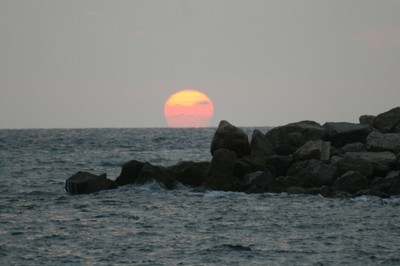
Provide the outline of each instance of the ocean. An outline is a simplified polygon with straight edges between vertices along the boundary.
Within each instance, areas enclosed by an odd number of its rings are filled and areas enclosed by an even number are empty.
[[[385,199],[369,196],[344,199],[325,198],[319,195],[257,194],[211,191],[204,191],[181,186],[174,190],[165,190],[154,182],[140,186],[129,185],[92,194],[71,196],[66,194],[64,188],[65,180],[78,171],[86,171],[97,174],[106,173],[108,178],[115,179],[120,173],[122,164],[133,159],[158,165],[169,166],[185,160],[200,161],[211,161],[210,144],[216,128],[186,129],[158,128],[134,129],[46,129],[0,130],[0,265],[7,265],[251,265],[400,265],[400,197]],[[252,128],[245,128],[251,136]]]

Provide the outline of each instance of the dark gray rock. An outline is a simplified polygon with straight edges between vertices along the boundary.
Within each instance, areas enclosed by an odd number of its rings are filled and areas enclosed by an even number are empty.
[[[294,162],[289,168],[287,172],[287,175],[292,176],[298,175],[302,170],[306,168],[312,164],[319,162],[319,160],[313,159],[309,160],[298,161]]]
[[[381,133],[400,133],[400,107],[396,107],[375,117],[373,122],[373,126],[378,129]]]
[[[274,155],[276,153],[274,148],[265,135],[260,131],[256,129],[253,132],[250,145],[250,152],[251,156],[256,157],[262,157]]]
[[[248,139],[248,135],[241,129],[232,125],[228,121],[222,120],[219,125],[213,137],[211,145],[211,153],[213,156],[215,151],[221,148],[227,149],[235,152],[239,158],[250,154],[250,148]]]
[[[388,172],[386,176],[385,175],[386,180],[388,178],[395,178],[400,177],[400,170],[394,170],[389,172]]]
[[[373,176],[374,172],[374,170],[373,166],[371,162],[364,159],[360,156],[356,156],[355,157],[353,153],[347,153],[345,156],[336,161],[330,164],[337,167],[337,175],[340,176],[344,174],[349,171],[356,171],[360,173],[365,176],[369,177]]]
[[[234,176],[238,177],[240,180],[248,174],[252,172],[253,172],[253,167],[249,164],[246,162],[242,160],[236,160],[234,170]]]
[[[367,152],[367,150],[365,144],[358,142],[354,143],[350,143],[345,145],[338,150],[343,154],[347,153],[348,152]]]
[[[396,179],[397,178],[388,178],[376,177],[378,178],[374,178],[370,183],[370,186],[372,190],[379,191],[386,194],[390,195],[391,193],[392,186]]]
[[[246,176],[247,181],[246,184],[251,184],[244,192],[251,193],[259,193],[270,192],[277,193],[286,192],[288,188],[294,186],[299,185],[293,178],[285,176],[275,177],[271,173],[267,172],[256,172],[250,174]]]
[[[365,143],[367,137],[373,130],[371,126],[364,124],[359,124],[344,122],[328,122],[322,126],[327,130],[328,134],[328,140],[330,140],[332,145],[336,147],[341,147],[349,143],[354,143],[356,142]]]
[[[369,151],[389,151],[395,153],[399,153],[400,151],[400,134],[394,133],[389,133],[383,134],[379,132],[375,131],[368,135],[366,142],[366,146]]]
[[[86,172],[82,172],[80,171],[73,175],[67,179],[65,184],[65,188],[68,194],[74,195],[81,194],[87,194],[96,192],[107,189],[114,189],[118,187],[117,183],[109,179],[107,179],[106,174],[98,175],[99,176]]]
[[[238,177],[234,176],[235,168],[236,161],[237,157],[236,153],[230,150],[220,148],[214,152],[214,154],[208,171],[206,180],[200,185],[207,189],[215,190],[230,191],[240,191],[242,188],[242,184]]]
[[[293,157],[290,155],[272,155],[274,156],[269,156],[265,158],[265,165],[266,165],[268,169],[272,169],[272,173],[276,176],[285,176],[287,173],[287,171],[293,162]]]
[[[395,178],[392,183],[390,190],[390,194],[393,195],[400,195],[400,178]]]
[[[156,182],[162,185],[167,189],[173,189],[177,184],[177,182],[175,178],[169,173],[167,171],[164,167],[158,166],[153,165],[149,163],[145,163],[142,168],[136,180],[135,179],[135,184],[137,184],[142,185],[147,183]]]
[[[186,186],[196,187],[201,185],[202,182],[206,179],[210,163],[208,162],[202,162],[184,161],[175,165],[167,167],[166,171],[167,170],[177,181]]]
[[[337,168],[335,166],[329,165],[323,162],[317,162],[310,165],[301,171],[294,177],[299,184],[303,187],[313,187],[330,186],[335,182]]]
[[[237,157],[236,153],[230,150],[222,148],[220,148],[214,152],[214,153],[207,175],[209,177],[215,175],[233,176],[234,175],[235,165]]]
[[[308,160],[313,159],[325,161],[328,161],[330,157],[330,142],[326,142],[321,140],[316,140],[312,141],[308,141],[293,154],[293,158],[298,161],[301,160]]]
[[[365,160],[371,164],[374,170],[375,174],[385,174],[391,170],[395,169],[397,162],[397,160],[396,155],[390,152],[386,151],[387,152],[354,152],[356,153],[350,152],[345,154],[345,157],[350,158],[359,158]]]
[[[123,165],[122,168],[120,175],[116,178],[115,182],[120,186],[126,185],[129,184],[133,184],[136,180],[145,162],[141,162],[136,160],[131,160]]]
[[[291,155],[271,155],[273,156],[261,157],[245,157],[241,159],[243,161],[249,165],[252,166],[252,170],[255,171],[261,171],[270,172],[275,176],[282,176],[286,175],[286,173],[293,161],[293,159]]]
[[[367,189],[369,184],[368,179],[363,175],[358,172],[354,171],[349,171],[337,179],[333,185],[334,189],[347,192],[353,194],[354,194],[359,191]]]
[[[373,127],[373,123],[375,116],[371,115],[363,115],[359,117],[359,120],[360,124],[365,124],[370,126]]]
[[[266,136],[275,149],[276,153],[282,155],[288,155],[293,153],[308,141],[311,140],[316,140],[323,139],[326,134],[326,130],[319,124],[315,122],[311,121],[300,121],[302,122],[292,123],[287,125],[274,128],[270,130],[266,133]]]

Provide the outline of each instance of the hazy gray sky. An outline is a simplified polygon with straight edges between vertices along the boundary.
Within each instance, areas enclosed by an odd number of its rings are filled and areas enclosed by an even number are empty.
[[[376,114],[400,105],[400,1],[396,0],[198,0],[89,1],[73,0],[58,1],[0,0],[0,128],[83,127],[163,127],[167,125],[163,115],[164,103],[171,93],[183,89],[197,89],[207,94],[215,104],[213,127],[223,118],[238,126],[275,126],[306,119],[322,123],[328,121],[343,121],[356,122],[361,114]]]

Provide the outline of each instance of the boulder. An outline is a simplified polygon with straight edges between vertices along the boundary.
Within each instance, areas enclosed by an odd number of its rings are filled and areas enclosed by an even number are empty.
[[[379,132],[375,131],[368,135],[366,142],[366,146],[369,151],[390,151],[394,153],[399,153],[400,151],[400,134],[394,133],[389,133],[383,134]]]
[[[382,133],[400,133],[400,107],[396,107],[375,117],[373,121],[373,126],[377,129]]]
[[[311,140],[316,140],[323,139],[326,134],[326,130],[319,124],[315,122],[311,121],[300,121],[302,122],[292,123],[284,126],[276,127],[270,130],[266,134],[266,136],[275,149],[276,153],[282,155],[288,155],[293,153],[308,141]]]
[[[241,158],[241,160],[251,166],[253,171],[263,171],[270,172],[275,176],[282,176],[286,175],[286,173],[293,161],[293,159],[291,155],[271,155],[273,156],[261,157],[247,157]]]
[[[354,143],[356,142],[365,143],[367,137],[373,130],[371,126],[364,124],[359,124],[344,122],[328,122],[322,126],[327,130],[328,136],[326,137],[330,140],[332,145],[336,147],[341,147],[349,143]]]
[[[269,156],[265,158],[265,164],[267,168],[272,169],[272,173],[276,176],[284,176],[286,175],[289,168],[293,162],[293,156],[289,155],[272,155],[274,156]]]
[[[211,145],[211,154],[213,155],[215,151],[221,148],[227,149],[235,152],[239,158],[250,154],[250,148],[249,144],[248,135],[241,129],[232,125],[228,121],[222,120],[219,125],[213,137]]]
[[[296,186],[297,182],[290,177],[284,176],[278,177],[274,177],[271,173],[267,172],[254,172],[246,176],[247,181],[246,183],[251,185],[244,191],[250,193],[259,193],[270,192],[277,193],[286,192],[289,187]]]
[[[387,152],[350,152],[345,154],[345,157],[350,158],[359,158],[364,160],[370,163],[372,166],[374,170],[375,174],[385,174],[396,167],[397,162],[397,158],[396,155],[391,152],[385,151]]]
[[[117,183],[109,179],[107,179],[106,174],[98,175],[86,172],[82,172],[80,171],[70,177],[66,180],[65,187],[67,193],[72,195],[93,193],[99,191],[107,189],[114,189],[118,187]]]
[[[287,171],[287,175],[292,176],[294,176],[300,173],[300,171],[301,171],[309,166],[310,165],[318,162],[320,161],[315,159],[311,159],[309,160],[297,161],[292,164]]]
[[[207,189],[227,191],[239,191],[242,186],[239,178],[234,176],[236,160],[237,156],[235,152],[227,149],[220,148],[214,152],[214,154],[208,171],[206,180],[200,185]]]
[[[230,150],[221,148],[214,152],[214,154],[208,170],[207,176],[209,177],[215,175],[219,175],[232,176],[234,175],[235,165],[237,157],[236,153]]]
[[[350,143],[345,145],[339,149],[340,153],[345,154],[347,152],[367,152],[367,150],[365,144],[358,142],[354,143]]]
[[[398,177],[396,178],[395,178],[391,186],[390,190],[390,194],[393,195],[400,195],[400,178]]]
[[[242,160],[236,160],[234,170],[234,176],[239,178],[240,180],[248,174],[252,172],[253,172],[253,167],[249,164],[246,162]]]
[[[363,115],[359,117],[359,120],[360,124],[365,124],[370,126],[373,127],[373,123],[375,116],[371,115]]]
[[[313,187],[330,186],[334,183],[336,176],[337,169],[335,166],[329,165],[323,162],[317,162],[310,165],[302,170],[297,174],[294,177],[299,184],[303,187]]]
[[[184,161],[175,165],[167,167],[167,171],[179,182],[184,185],[194,187],[200,186],[201,183],[206,179],[208,170],[210,163],[208,162],[200,162]]]
[[[257,157],[261,157],[270,156],[275,154],[275,152],[274,148],[267,138],[262,132],[257,129],[256,128],[253,132],[250,144],[250,152],[251,156]]]
[[[115,182],[120,186],[121,186],[134,183],[136,180],[144,164],[144,162],[136,161],[138,160],[131,160],[123,165],[122,168],[120,175],[116,178]]]
[[[164,167],[158,166],[153,165],[149,163],[145,163],[142,168],[136,180],[135,179],[135,184],[143,185],[144,184],[154,182],[154,181],[159,183],[165,187],[167,189],[172,189],[176,186],[177,182],[175,178],[169,173],[168,173]]]
[[[378,191],[382,192],[386,194],[390,194],[391,192],[392,186],[396,179],[397,178],[387,178],[377,177],[370,182],[370,186],[372,190]]]
[[[330,157],[330,142],[326,142],[321,140],[317,140],[313,141],[308,141],[293,154],[293,158],[298,161],[301,160],[308,160],[313,159],[325,161],[328,161]]]
[[[364,190],[368,187],[369,183],[367,178],[363,175],[358,172],[354,171],[349,171],[340,177],[336,180],[333,186],[335,190],[344,191],[353,194],[354,194],[359,191]]]
[[[352,153],[346,153],[345,156],[334,162],[330,164],[336,167],[337,167],[337,175],[340,176],[344,174],[349,171],[356,171],[367,177],[369,177],[373,176],[374,172],[374,170],[373,166],[371,162],[362,158],[363,157],[356,156]]]

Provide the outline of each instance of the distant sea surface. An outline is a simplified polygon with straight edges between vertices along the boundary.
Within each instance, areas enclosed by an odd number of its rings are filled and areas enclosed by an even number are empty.
[[[69,196],[64,189],[65,180],[78,171],[87,171],[97,174],[106,173],[109,178],[114,179],[119,175],[122,164],[133,159],[166,166],[185,160],[202,161],[211,159],[209,148],[215,128],[197,129],[56,129],[0,130],[0,265],[113,265],[118,264],[141,265],[376,265],[400,265],[400,198],[383,199],[372,197],[362,197],[351,199],[330,199],[319,196],[278,194],[250,194],[195,190],[182,186],[175,190],[166,190],[154,183],[138,186],[131,185],[87,195]],[[253,129],[246,128],[250,135]]]

